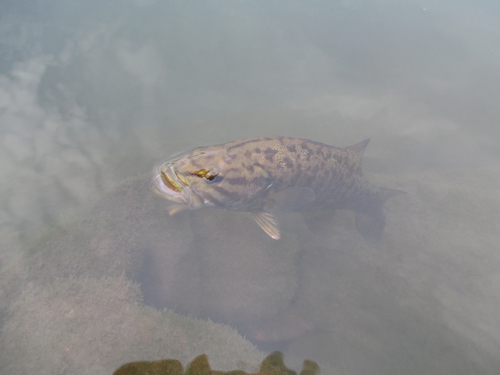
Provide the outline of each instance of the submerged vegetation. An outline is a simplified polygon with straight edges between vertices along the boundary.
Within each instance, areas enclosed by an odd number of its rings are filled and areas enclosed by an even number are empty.
[[[296,375],[296,372],[286,367],[283,361],[283,354],[279,352],[274,352],[263,360],[257,373],[248,374],[247,372],[240,370],[234,370],[227,372],[212,370],[208,361],[208,357],[204,354],[197,357],[190,362],[185,371],[180,361],[173,359],[148,362],[136,362],[125,364],[115,371],[113,375]],[[300,375],[318,375],[320,370],[316,362],[305,359]]]

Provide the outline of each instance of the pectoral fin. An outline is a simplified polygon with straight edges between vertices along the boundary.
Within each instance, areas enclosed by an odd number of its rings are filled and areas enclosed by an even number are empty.
[[[280,239],[280,233],[277,222],[273,215],[269,213],[265,212],[251,212],[251,214],[256,223],[272,238],[276,240]]]
[[[307,187],[297,186],[295,187],[291,187],[273,194],[269,197],[265,205],[265,210],[273,212],[292,212],[298,210],[305,205],[315,200],[315,194],[313,190]]]

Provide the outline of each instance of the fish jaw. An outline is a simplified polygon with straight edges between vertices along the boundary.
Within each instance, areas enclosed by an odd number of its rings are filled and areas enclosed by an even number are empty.
[[[153,190],[161,196],[173,202],[180,204],[185,205],[190,209],[198,209],[204,205],[204,200],[189,187],[186,182],[183,181],[175,171],[172,163],[166,163],[159,167],[159,168],[153,179]]]

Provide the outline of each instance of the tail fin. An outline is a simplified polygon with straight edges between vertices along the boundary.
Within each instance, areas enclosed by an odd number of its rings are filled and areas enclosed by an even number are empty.
[[[377,194],[374,193],[373,200],[368,207],[361,211],[356,211],[355,216],[356,227],[365,240],[369,242],[377,242],[381,239],[385,225],[385,216],[383,210],[383,206],[386,200],[394,196],[405,193],[404,191],[387,188],[378,188]]]

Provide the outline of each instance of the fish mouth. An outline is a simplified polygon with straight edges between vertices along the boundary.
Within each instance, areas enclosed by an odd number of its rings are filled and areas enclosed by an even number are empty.
[[[176,193],[181,193],[183,189],[180,183],[180,179],[177,173],[172,168],[172,172],[174,172],[176,178],[172,179],[168,174],[163,171],[160,172],[160,176],[162,181],[164,184],[165,188]]]
[[[168,166],[162,165],[158,170],[153,180],[153,190],[157,193],[163,197],[175,202],[179,203],[188,204],[182,192],[187,188],[187,184],[183,184],[180,179],[178,175],[175,171],[172,166]]]
[[[188,184],[183,180],[175,170],[173,166],[169,163],[160,167],[154,177],[152,185],[153,190],[161,196],[171,201],[178,203],[187,205],[191,209],[198,208],[203,205],[203,202],[199,196],[189,188]]]

